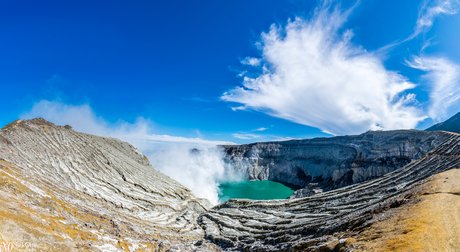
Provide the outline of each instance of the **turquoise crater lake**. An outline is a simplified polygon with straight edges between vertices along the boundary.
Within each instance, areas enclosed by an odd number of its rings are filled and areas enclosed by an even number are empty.
[[[219,195],[219,202],[221,203],[226,201],[230,199],[247,199],[260,200],[281,199],[285,199],[293,194],[294,190],[280,182],[276,182],[267,180],[261,181],[256,181],[240,180],[242,181],[229,182],[223,183],[219,185],[220,192]]]

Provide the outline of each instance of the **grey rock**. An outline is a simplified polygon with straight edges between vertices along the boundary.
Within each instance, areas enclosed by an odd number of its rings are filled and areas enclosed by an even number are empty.
[[[325,249],[330,249],[329,245],[342,246],[341,242],[337,241],[333,244],[329,235],[349,229],[364,223],[373,216],[373,212],[389,207],[397,207],[397,203],[409,195],[411,190],[422,184],[432,175],[451,169],[460,167],[460,135],[441,133],[444,143],[440,144],[425,156],[408,164],[401,168],[375,179],[316,194],[312,196],[295,199],[261,201],[253,200],[232,199],[215,207],[209,211],[201,214],[200,219],[208,239],[226,244],[231,251],[234,246],[246,251],[291,251],[295,250],[318,251]],[[441,138],[433,138],[432,142]]]
[[[225,161],[233,166],[250,180],[269,180],[287,183],[305,188],[294,193],[293,197],[300,197],[309,196],[322,191],[326,191],[361,182],[380,177],[422,157],[451,136],[445,132],[430,132],[414,130],[397,130],[393,131],[372,131],[356,136],[342,136],[327,138],[320,138],[279,142],[268,142],[234,146],[223,146],[227,154]]]
[[[190,190],[152,167],[146,157],[129,144],[113,138],[100,137],[77,132],[67,127],[60,127],[41,119],[17,121],[0,130],[0,170],[3,179],[0,195],[14,201],[1,202],[0,207],[6,204],[16,204],[26,218],[42,221],[34,215],[63,220],[56,224],[86,234],[94,234],[94,239],[80,241],[67,239],[63,242],[47,238],[47,226],[34,226],[34,233],[16,229],[17,234],[33,236],[40,232],[48,245],[73,247],[88,243],[92,251],[113,248],[119,240],[133,248],[144,244],[155,251],[179,250],[184,251],[330,251],[343,250],[346,242],[332,236],[336,233],[370,222],[374,212],[390,207],[398,207],[410,193],[432,175],[460,166],[460,135],[454,133],[413,131],[367,132],[362,135],[225,147],[228,155],[227,162],[232,162],[252,179],[270,179],[300,185],[306,188],[298,192],[301,198],[262,201],[233,199],[212,208],[207,200],[196,198]],[[7,221],[19,223],[18,217]],[[60,228],[54,235],[63,235]]]
[[[129,244],[145,244],[157,242],[160,250],[170,249],[168,241],[183,243],[188,240],[195,242],[203,238],[204,233],[197,221],[199,214],[211,208],[209,200],[197,198],[189,189],[152,167],[146,157],[130,144],[114,138],[102,137],[77,132],[68,127],[57,126],[40,118],[31,120],[18,120],[4,127],[0,132],[0,160],[14,165],[14,170],[1,169],[2,174],[27,187],[34,195],[31,200],[48,202],[39,209],[34,206],[38,203],[32,202],[33,211],[40,211],[44,214],[52,212],[57,220],[62,219],[64,223],[74,223],[81,230],[101,238],[93,247],[107,245],[105,240],[113,241],[120,240]],[[95,218],[103,221],[110,220],[110,226],[93,225],[90,221]],[[71,207],[61,208],[60,202],[66,202]],[[17,198],[28,198],[28,195],[18,195]],[[41,232],[40,226],[35,233]]]

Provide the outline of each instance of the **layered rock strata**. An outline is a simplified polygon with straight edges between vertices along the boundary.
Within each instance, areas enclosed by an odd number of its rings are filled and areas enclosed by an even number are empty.
[[[440,145],[423,157],[397,170],[376,179],[317,194],[313,196],[296,199],[262,201],[234,199],[219,205],[201,215],[200,220],[205,230],[207,238],[214,241],[227,246],[228,250],[259,251],[334,251],[344,250],[347,244],[347,240],[337,240],[330,236],[336,233],[346,232],[372,219],[373,214],[389,207],[395,207],[401,204],[410,194],[414,190],[432,175],[451,169],[460,167],[460,135],[442,133],[445,142]]]
[[[207,200],[196,198],[191,191],[152,167],[146,157],[131,145],[116,139],[95,136],[73,131],[70,126],[57,126],[42,119],[35,119],[27,121],[20,120],[6,126],[0,132],[0,243],[13,244],[18,251],[272,251],[348,251],[353,248],[364,250],[381,245],[365,242],[372,229],[361,231],[373,223],[384,223],[391,209],[397,208],[415,195],[420,195],[421,187],[430,176],[460,166],[460,135],[443,132],[397,131],[387,132],[368,132],[363,135],[265,144],[271,147],[258,152],[252,147],[264,145],[258,144],[227,148],[230,159],[235,161],[241,151],[241,162],[249,162],[252,153],[259,153],[256,165],[261,165],[266,157],[271,156],[274,164],[287,156],[299,164],[315,164],[317,176],[307,180],[306,185],[316,193],[311,196],[295,199],[262,201],[246,200],[231,200],[212,208]],[[335,189],[346,184],[333,179],[335,169],[326,168],[326,164],[337,164],[341,159],[355,175],[359,170],[388,168],[388,172],[375,179]],[[321,177],[334,181],[327,192],[320,192],[327,183],[314,178]],[[442,188],[456,198],[458,189],[449,189],[446,183]],[[269,174],[282,174],[274,172],[276,165],[269,165]],[[408,221],[417,221],[419,216],[413,216]],[[286,167],[299,169],[300,165]],[[409,232],[403,227],[402,234]]]
[[[42,119],[15,121],[0,131],[0,241],[5,242],[14,242],[16,246],[27,244],[32,251],[164,251],[175,246],[179,249],[187,251],[199,249],[193,245],[205,234],[196,221],[199,214],[208,210],[211,206],[208,200],[198,198],[188,189],[151,166],[147,158],[131,145],[118,139],[102,137],[76,132],[69,127],[56,126]]]
[[[234,146],[223,146],[227,154],[225,161],[243,174],[250,180],[270,180],[292,184],[305,188],[295,192],[294,197],[302,197],[312,195],[318,192],[325,191],[376,178],[400,168],[409,163],[422,157],[451,136],[445,132],[429,132],[413,130],[396,130],[394,131],[374,131],[355,136],[343,136],[327,138],[320,138],[301,140],[294,140],[282,142],[268,142]]]
[[[354,234],[351,239],[347,239],[348,243],[353,243],[353,252],[365,252],[369,251],[378,252],[394,251],[396,252],[419,251],[427,252],[448,251],[460,251],[460,201],[460,169],[452,169],[447,171],[437,174],[428,179],[428,181],[418,188],[419,190],[410,197],[399,207],[391,208],[378,214],[373,219],[377,220],[363,224],[359,231]]]

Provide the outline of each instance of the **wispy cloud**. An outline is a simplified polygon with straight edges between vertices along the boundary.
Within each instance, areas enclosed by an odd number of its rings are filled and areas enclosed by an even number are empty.
[[[231,135],[235,138],[242,139],[255,139],[260,138],[260,136],[255,134],[245,133],[234,133]]]
[[[278,137],[274,139],[269,140],[272,141],[283,141],[296,140],[300,140],[299,138],[285,137]]]
[[[216,102],[216,100],[212,99],[208,99],[197,97],[193,97],[189,98],[183,98],[183,100],[193,101],[200,102]]]
[[[460,9],[460,0],[424,0],[422,5],[419,9],[418,16],[414,30],[412,34],[406,38],[386,45],[378,49],[375,53],[377,54],[384,55],[388,53],[389,51],[395,47],[411,40],[418,36],[419,34],[428,32],[433,25],[436,17],[442,14],[447,15],[453,15],[458,13]],[[424,49],[432,44],[430,40],[423,43],[421,51],[424,51]]]
[[[237,87],[223,94],[221,100],[243,104],[233,110],[253,109],[274,116],[302,124],[320,128],[323,132],[335,134],[356,134],[372,129],[385,129],[414,128],[424,117],[421,110],[415,104],[415,95],[406,92],[416,86],[398,73],[387,70],[379,58],[360,47],[349,42],[354,33],[350,30],[340,31],[351,10],[342,11],[326,4],[316,9],[311,19],[296,18],[283,27],[273,24],[268,33],[262,33],[258,46],[261,50],[260,65],[256,72],[245,76],[241,87]]]
[[[26,119],[42,117],[58,125],[64,125],[68,124],[78,131],[96,135],[114,137],[127,141],[133,144],[142,146],[146,144],[152,144],[152,142],[173,143],[201,144],[210,145],[232,144],[234,143],[223,141],[211,141],[200,138],[189,138],[178,136],[174,136],[162,134],[153,134],[153,123],[148,119],[139,117],[136,122],[132,124],[120,120],[116,123],[110,123],[103,118],[97,115],[88,104],[76,105],[71,105],[58,102],[42,100],[34,105],[32,109],[20,115],[20,117]]]
[[[251,131],[264,131],[268,129],[269,128],[262,127],[258,128]]]
[[[458,13],[460,6],[460,0],[437,0],[433,1],[425,0],[421,8],[420,8],[418,17],[414,31],[414,34],[410,37],[412,38],[419,34],[428,30],[433,26],[434,20],[436,17],[442,14],[448,15],[452,15]]]
[[[406,64],[414,68],[429,72],[424,76],[431,87],[428,114],[432,119],[439,122],[446,117],[449,108],[453,107],[457,110],[460,108],[453,106],[458,103],[460,96],[459,82],[460,68],[459,66],[446,58],[433,56],[413,56],[411,60],[406,60]],[[440,15],[453,15],[458,13],[460,9],[460,0],[435,0],[433,1],[425,0],[420,9],[414,32],[407,40],[411,39],[421,33],[427,32],[433,25],[435,18]],[[424,42],[421,53],[425,50],[425,48],[431,45],[431,39]]]
[[[255,139],[263,140],[265,137],[261,135],[255,134],[249,132],[261,132],[266,130],[269,128],[261,127],[248,131],[241,131],[237,133],[233,133],[232,136],[235,138],[242,139],[246,140]]]
[[[240,106],[236,107],[232,107],[231,109],[234,111],[242,110],[246,110],[248,108],[245,106]]]
[[[431,86],[430,97],[430,106],[428,110],[429,116],[436,121],[439,121],[445,117],[449,108],[458,104],[460,97],[460,66],[444,58],[434,57],[421,57],[413,56],[412,61],[406,61],[408,66],[428,72],[424,77],[427,79]],[[460,107],[456,106],[454,110],[459,111]]]
[[[246,65],[255,66],[259,66],[261,62],[261,59],[256,58],[252,57],[247,57],[239,62],[241,62],[241,64]]]

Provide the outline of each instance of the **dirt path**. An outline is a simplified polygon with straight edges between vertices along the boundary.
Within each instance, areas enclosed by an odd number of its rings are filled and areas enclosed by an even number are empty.
[[[406,204],[394,210],[383,213],[392,215],[392,217],[377,223],[359,233],[356,237],[358,247],[355,251],[460,251],[460,169],[455,169],[435,175],[432,179],[423,186],[425,189],[421,193],[410,200],[412,203]]]

